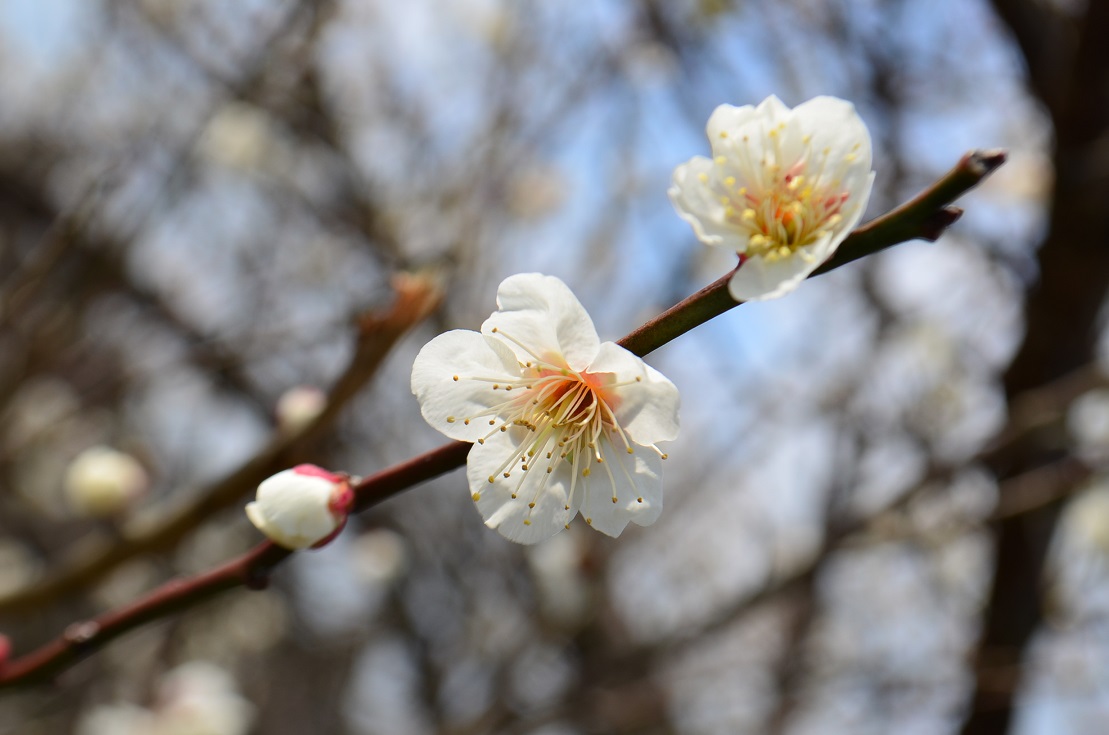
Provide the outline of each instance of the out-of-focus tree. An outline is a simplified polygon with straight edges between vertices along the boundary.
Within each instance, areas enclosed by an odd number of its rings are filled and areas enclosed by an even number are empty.
[[[530,270],[562,277],[591,311],[604,340],[620,336],[734,267],[734,257],[699,246],[665,198],[673,166],[708,150],[702,126],[716,104],[754,104],[773,92],[791,105],[821,93],[852,100],[874,134],[877,177],[869,214],[880,215],[931,183],[972,147],[1006,147],[1010,162],[965,201],[966,215],[935,244],[905,244],[807,283],[785,300],[744,305],[669,344],[649,359],[682,390],[682,437],[668,446],[666,510],[658,523],[608,539],[578,523],[540,546],[517,547],[484,527],[457,472],[359,514],[330,546],[291,558],[264,591],[235,590],[130,633],[43,686],[2,693],[0,733],[562,733],[1097,732],[1109,712],[1105,588],[1109,568],[1104,299],[1109,270],[1109,50],[1109,4],[1077,0],[697,1],[320,0],[292,1],[51,0],[0,6],[0,628],[20,654],[175,577],[211,569],[259,541],[241,510],[262,477],[301,461],[366,475],[440,445],[407,387],[416,350],[446,328],[475,328],[491,311],[497,282]]]

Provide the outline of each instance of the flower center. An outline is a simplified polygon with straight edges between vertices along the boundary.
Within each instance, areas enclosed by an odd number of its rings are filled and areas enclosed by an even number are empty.
[[[480,445],[499,432],[518,431],[519,442],[495,473],[487,477],[490,484],[507,480],[516,484],[511,496],[514,500],[528,473],[540,471],[546,475],[533,492],[528,508],[534,508],[536,501],[557,468],[565,465],[571,470],[571,485],[564,508],[569,511],[579,478],[587,478],[600,466],[607,472],[612,490],[612,502],[617,503],[615,478],[609,464],[616,464],[616,472],[628,473],[623,461],[607,462],[605,450],[623,448],[627,455],[634,454],[634,447],[617,420],[614,409],[620,402],[613,389],[643,380],[639,376],[625,383],[610,381],[606,375],[572,370],[561,356],[536,354],[520,341],[494,327],[494,334],[521,347],[533,359],[519,363],[520,375],[510,377],[452,376],[455,381],[463,379],[491,382],[493,390],[506,392],[505,400],[489,407],[482,413],[467,417],[447,417],[448,422],[462,421],[466,424],[480,420],[488,421],[489,433],[477,440]],[[480,499],[480,493],[474,493],[474,500]]]
[[[805,150],[789,167],[782,167],[781,133],[786,127],[784,122],[766,132],[770,145],[758,148],[768,152],[756,161],[748,134],[728,151],[731,155],[715,156],[716,175],[701,174],[702,183],[710,183],[724,209],[725,221],[749,235],[745,256],[762,257],[771,262],[797,254],[804,259],[811,260],[813,255],[801,249],[815,242],[835,228],[844,219],[849,193],[843,189],[842,179],[855,160],[859,144],[840,161],[830,161],[830,148],[817,153],[812,150],[810,135],[803,138]]]

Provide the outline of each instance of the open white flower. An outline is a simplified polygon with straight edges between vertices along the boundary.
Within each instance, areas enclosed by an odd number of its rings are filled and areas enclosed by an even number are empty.
[[[743,263],[729,283],[730,294],[738,301],[766,300],[787,294],[831,256],[855,226],[865,210],[873,182],[870,133],[850,102],[832,97],[816,97],[791,110],[773,95],[756,107],[721,105],[712,113],[706,128],[714,157],[695,157],[675,169],[669,195],[680,216],[691,224],[698,238],[706,244],[733,248]]]
[[[523,273],[504,280],[497,291],[498,308],[482,326],[481,333],[459,329],[437,336],[420,351],[413,366],[412,387],[426,421],[449,437],[475,443],[468,456],[467,474],[472,496],[487,525],[514,541],[530,544],[549,537],[564,528],[580,510],[590,526],[614,537],[630,522],[649,526],[662,510],[661,460],[666,457],[655,443],[674,439],[678,432],[679,394],[674,384],[627,350],[611,342],[600,342],[591,319],[568,287],[556,277]]]
[[[347,476],[331,472],[310,464],[303,464],[278,473],[262,482],[258,488],[255,501],[248,504],[245,509],[248,519],[273,542],[285,548],[294,550],[323,545],[341,530],[355,500]]]

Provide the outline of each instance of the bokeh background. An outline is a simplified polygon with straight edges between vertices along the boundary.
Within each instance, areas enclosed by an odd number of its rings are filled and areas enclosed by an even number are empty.
[[[649,357],[682,390],[682,436],[668,447],[666,510],[658,524],[608,539],[581,524],[532,549],[513,545],[482,525],[459,471],[414,489],[356,518],[334,544],[281,566],[267,591],[236,590],[129,635],[43,687],[0,694],[0,732],[13,735],[486,734],[694,733],[1102,733],[1109,714],[1109,433],[1104,305],[1109,255],[1109,3],[1078,0],[313,0],[9,0],[0,5],[0,627],[21,654],[75,622],[126,602],[175,575],[208,569],[260,540],[240,509],[255,489],[233,473],[247,463],[297,459],[365,475],[443,443],[422,421],[407,384],[415,351],[440,330],[480,325],[502,277],[527,270],[558,275],[577,292],[605,339],[615,339],[735,266],[734,257],[701,247],[665,199],[672,167],[708,149],[702,127],[716,104],[754,104],[773,92],[791,106],[820,93],[851,99],[873,132],[877,178],[868,216],[877,216],[929,184],[970,148],[1006,147],[1010,162],[962,203],[967,213],[937,244],[909,243],[806,283],[786,300],[740,306]],[[95,445],[127,452],[142,464],[147,492],[109,515],[93,518],[65,492],[69,463]],[[359,336],[394,299],[394,275],[413,271],[441,288],[442,304],[385,354],[359,355]],[[329,390],[342,375],[365,388],[340,392],[311,434],[273,450],[278,398],[297,385]]]

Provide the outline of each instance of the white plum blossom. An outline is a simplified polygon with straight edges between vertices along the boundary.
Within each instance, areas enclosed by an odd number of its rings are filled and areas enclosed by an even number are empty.
[[[712,159],[698,156],[675,168],[669,195],[680,216],[688,222],[702,243],[734,249],[742,263],[729,283],[730,294],[738,301],[770,300],[788,293],[830,257],[855,226],[865,210],[873,182],[871,142],[869,132],[851,103],[834,97],[816,97],[792,109],[771,95],[756,107],[721,105],[711,115],[706,130],[712,149]]]
[[[590,317],[567,286],[556,277],[520,273],[504,280],[497,291],[497,309],[477,332],[457,329],[437,336],[420,351],[413,366],[412,388],[427,422],[453,439],[475,443],[468,456],[467,475],[472,497],[487,526],[518,543],[533,544],[562,530],[580,510],[589,526],[614,537],[631,521],[641,526],[654,523],[662,509],[661,461],[667,457],[655,444],[677,438],[679,397],[675,384],[616,343],[600,341]]]
[[[302,464],[274,475],[261,483],[258,488],[255,501],[248,504],[245,509],[248,519],[273,542],[287,549],[295,550],[323,545],[341,530],[353,505],[354,497],[347,475],[330,472],[310,464]]]

